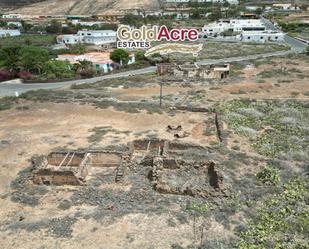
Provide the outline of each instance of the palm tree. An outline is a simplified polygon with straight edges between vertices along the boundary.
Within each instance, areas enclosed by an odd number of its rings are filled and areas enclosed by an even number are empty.
[[[83,59],[85,60],[81,60],[77,61],[80,63],[74,65],[74,68],[76,72],[79,72],[85,70],[94,68],[93,67],[93,63],[90,61]]]

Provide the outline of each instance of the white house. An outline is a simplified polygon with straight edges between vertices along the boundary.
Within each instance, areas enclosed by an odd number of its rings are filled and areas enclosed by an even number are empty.
[[[112,30],[82,30],[77,33],[78,34],[68,35],[61,35],[57,37],[57,41],[58,43],[69,44],[73,44],[82,43],[98,45],[108,44],[115,43],[117,39],[116,34],[116,32]]]
[[[242,42],[247,42],[264,43],[268,41],[277,42],[283,42],[284,40],[285,34],[281,32],[269,31],[243,31],[240,36]]]
[[[212,36],[216,36],[221,33],[225,31],[241,32],[244,31],[263,31],[266,29],[263,22],[259,19],[228,19],[224,20],[221,20],[217,22],[212,23],[205,25],[202,29],[202,33],[205,35]]]
[[[273,8],[275,9],[279,9],[287,11],[288,10],[299,10],[299,7],[296,6],[291,4],[292,3],[276,3],[278,4],[273,4]]]
[[[21,14],[3,14],[2,17],[4,19],[21,19],[22,18]]]
[[[98,21],[82,21],[75,19],[70,22],[74,25],[90,26],[89,27],[97,25],[99,26],[103,24],[104,24],[104,22]]]
[[[189,19],[190,15],[189,13],[177,13],[176,16],[177,21],[178,20],[185,19]]]
[[[257,6],[245,6],[246,10],[253,11],[255,11],[261,7]]]
[[[21,34],[19,30],[12,30],[0,29],[0,37],[5,37],[16,36],[20,36]]]

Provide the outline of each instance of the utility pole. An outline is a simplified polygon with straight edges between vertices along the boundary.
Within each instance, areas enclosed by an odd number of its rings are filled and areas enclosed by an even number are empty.
[[[160,82],[160,107],[162,107],[162,92],[163,88],[162,90],[163,84],[161,80]]]

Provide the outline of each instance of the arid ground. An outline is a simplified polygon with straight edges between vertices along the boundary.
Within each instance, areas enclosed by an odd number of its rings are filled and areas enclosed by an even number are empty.
[[[280,209],[283,189],[297,178],[298,187],[307,185],[309,154],[308,147],[309,115],[309,57],[297,56],[232,64],[229,78],[222,80],[202,80],[179,79],[169,76],[148,75],[109,80],[94,84],[79,85],[53,91],[45,90],[23,94],[20,98],[7,98],[0,100],[0,216],[0,248],[100,248],[105,249],[132,248],[251,248],[252,237],[259,235],[253,224],[263,225],[265,240],[270,248],[274,245],[273,237],[285,247],[292,241],[295,245],[308,246],[308,226],[303,215],[308,209],[304,192],[295,202],[283,205],[297,205],[300,211],[277,219],[282,219],[284,230],[269,230],[270,224],[260,218],[271,213],[264,205],[275,197]],[[85,186],[60,186],[34,185],[29,178],[31,174],[31,158],[36,155],[46,155],[55,150],[72,150],[111,148],[121,151],[129,142],[137,139],[163,139],[202,146],[208,150],[208,154],[194,154],[193,161],[200,157],[215,161],[219,165],[223,178],[224,191],[219,194],[215,191],[205,197],[166,194],[155,191],[147,178],[146,168],[132,167],[130,179],[116,184],[113,179],[114,170],[107,170],[91,177]],[[187,136],[176,138],[167,129],[167,125],[176,126],[181,125]],[[223,123],[222,130],[223,141],[219,139],[215,124],[215,113]],[[159,107],[159,94],[161,81],[163,85],[163,106]],[[303,230],[292,229],[289,224],[305,226]],[[264,169],[270,169],[270,179],[262,175]],[[283,234],[288,234],[289,240],[282,239]],[[205,108],[201,112],[193,108]]]

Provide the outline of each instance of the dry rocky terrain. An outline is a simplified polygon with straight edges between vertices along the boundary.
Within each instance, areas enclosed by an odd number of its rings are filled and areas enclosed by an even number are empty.
[[[292,183],[295,175],[301,179],[308,174],[308,145],[309,61],[307,56],[255,61],[232,65],[230,78],[222,80],[199,80],[179,79],[168,76],[147,75],[108,80],[94,84],[75,85],[70,88],[29,92],[18,98],[5,98],[0,101],[0,156],[1,160],[0,175],[0,248],[153,248],[254,248],[247,245],[258,233],[250,224],[259,219],[261,210],[268,210],[264,205],[274,196],[280,197],[285,184]],[[36,185],[31,182],[31,158],[36,155],[48,155],[51,151],[106,150],[125,151],[129,141],[162,139],[183,144],[187,149],[173,155],[191,162],[184,168],[185,172],[175,169],[167,169],[165,181],[171,186],[177,186],[201,170],[200,161],[215,162],[222,181],[219,186],[213,188],[199,176],[196,183],[199,193],[177,192],[177,194],[161,192],[152,185],[149,175],[154,170],[146,163],[129,165],[123,181],[115,183],[113,168],[93,172],[84,186],[72,186]],[[305,222],[297,224],[308,206],[301,197],[295,202],[301,215],[290,214],[284,226],[288,228],[289,240],[282,239],[280,231],[269,229],[271,223],[258,223],[267,238],[263,248],[274,248],[272,237],[282,241],[283,248],[304,248],[296,245],[308,245]],[[174,133],[169,131],[168,126],[174,127],[181,126],[186,136],[177,138]],[[272,178],[266,178],[261,172],[269,167],[275,172]],[[163,81],[163,107],[159,106],[159,85]],[[290,228],[290,224],[305,226],[303,231]],[[296,247],[284,247],[292,241]],[[302,191],[301,184],[293,188]],[[277,209],[282,204],[277,199]],[[246,235],[240,233],[249,230]],[[295,204],[290,202],[284,206]]]

